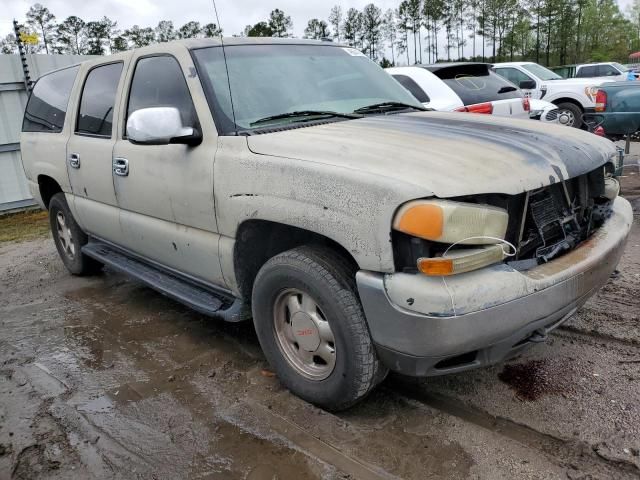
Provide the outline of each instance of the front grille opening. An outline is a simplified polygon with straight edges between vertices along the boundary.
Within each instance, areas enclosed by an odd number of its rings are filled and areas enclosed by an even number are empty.
[[[476,360],[478,351],[477,350],[469,352],[463,354],[452,357],[442,360],[433,366],[436,369],[449,369],[462,366],[473,363]]]
[[[504,261],[511,267],[519,271],[526,271],[559,257],[575,248],[594,233],[611,214],[611,201],[605,197],[605,168],[600,167],[588,173],[537,189],[515,195],[495,194],[481,194],[451,198],[448,200],[489,205],[505,209],[510,214],[505,239],[516,247],[517,255]],[[444,252],[450,245],[419,239],[393,230],[391,237],[393,248],[396,271],[407,273],[417,273],[417,259],[421,257],[435,257]],[[475,246],[456,245],[455,249],[472,248]]]

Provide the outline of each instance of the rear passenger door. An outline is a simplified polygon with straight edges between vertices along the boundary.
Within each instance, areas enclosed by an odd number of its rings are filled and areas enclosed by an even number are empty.
[[[184,52],[149,54],[132,59],[132,66],[127,79],[123,103],[122,128],[113,153],[115,190],[120,210],[120,220],[123,230],[123,243],[130,251],[167,267],[209,283],[224,285],[218,255],[218,240],[213,191],[213,166],[218,139],[204,95],[191,58],[185,48]],[[195,146],[180,144],[157,145],[135,144],[127,139],[126,125],[129,115],[138,110],[153,107],[176,107],[180,112],[183,125],[193,127],[202,132],[202,143]],[[126,169],[115,169],[116,164],[126,165]]]
[[[72,133],[67,144],[67,168],[78,222],[89,234],[117,243],[121,237],[117,205],[112,176],[112,153],[115,142],[114,131],[114,118],[117,118],[117,108],[116,95],[123,77],[124,61],[92,66],[84,76],[75,114]]]

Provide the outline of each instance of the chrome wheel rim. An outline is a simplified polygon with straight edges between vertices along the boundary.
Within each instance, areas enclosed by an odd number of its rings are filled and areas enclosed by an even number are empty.
[[[296,289],[286,289],[279,294],[274,305],[274,328],[279,347],[288,363],[299,373],[306,378],[318,381],[327,378],[335,368],[336,353],[334,336],[326,317],[314,299],[308,294]]]
[[[576,118],[573,112],[569,110],[560,110],[558,114],[558,118],[561,115],[565,115],[568,119],[565,125],[570,127],[574,126]]]
[[[72,260],[75,256],[75,246],[73,240],[72,234],[70,228],[67,226],[65,217],[62,211],[56,214],[56,230],[60,245],[65,254]]]

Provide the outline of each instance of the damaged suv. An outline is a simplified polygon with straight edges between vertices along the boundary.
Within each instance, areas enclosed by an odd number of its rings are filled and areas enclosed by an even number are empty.
[[[331,43],[299,40],[229,38],[188,40],[156,45],[93,60],[43,76],[34,87],[25,112],[21,145],[25,171],[34,197],[49,211],[54,240],[63,261],[72,274],[90,274],[106,265],[127,274],[202,313],[233,322],[253,318],[260,345],[282,384],[304,399],[331,410],[345,409],[369,393],[391,370],[419,377],[457,372],[502,361],[545,339],[548,332],[569,318],[607,279],[619,261],[633,219],[630,204],[618,196],[615,147],[608,140],[577,130],[538,123],[478,115],[427,111],[399,84],[357,50]]]

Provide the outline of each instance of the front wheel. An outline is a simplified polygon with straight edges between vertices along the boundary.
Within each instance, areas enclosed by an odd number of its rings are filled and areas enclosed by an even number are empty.
[[[49,205],[49,217],[51,230],[56,247],[63,262],[68,270],[75,275],[89,275],[97,272],[102,268],[102,264],[82,253],[81,248],[88,242],[88,238],[76,222],[72,215],[65,198],[64,193],[57,193],[51,199]]]
[[[583,113],[580,107],[572,103],[566,102],[557,105],[558,109],[558,116],[562,115],[566,115],[568,119],[566,126],[577,128],[581,128],[583,123]]]
[[[355,287],[355,269],[339,255],[324,247],[303,246],[293,249],[273,257],[261,268],[254,283],[252,303],[254,323],[259,340],[266,357],[282,383],[293,393],[310,402],[329,410],[335,411],[347,408],[366,396],[385,375],[387,370],[380,364],[370,337],[363,311]]]

